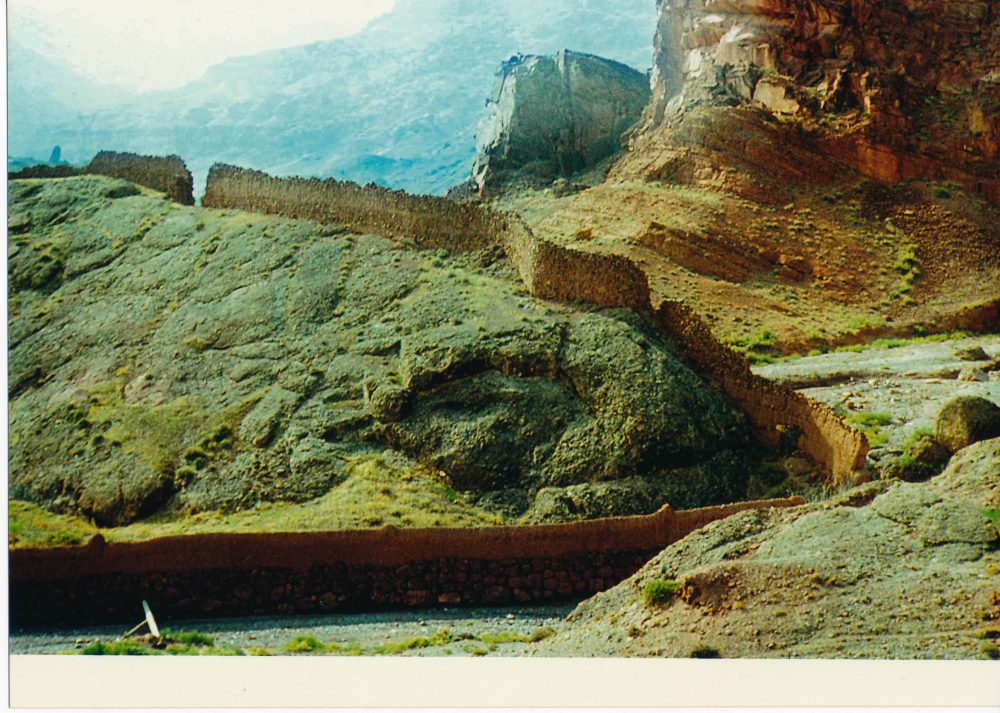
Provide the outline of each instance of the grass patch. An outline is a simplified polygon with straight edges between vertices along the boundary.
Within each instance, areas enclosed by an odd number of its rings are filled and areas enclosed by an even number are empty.
[[[773,331],[769,329],[763,329],[751,335],[743,335],[727,339],[728,346],[735,351],[742,354],[753,364],[762,364],[773,363],[778,356],[774,353],[777,339]]]
[[[422,467],[406,468],[387,463],[384,459],[377,457],[354,461],[348,466],[346,479],[323,496],[304,503],[266,503],[249,510],[233,513],[205,512],[172,521],[137,523],[124,527],[103,531],[108,541],[131,541],[180,534],[214,532],[282,532],[376,528],[389,525],[405,528],[436,527],[482,527],[502,524],[502,518],[467,502],[462,494],[455,492],[444,474]]]
[[[80,653],[83,655],[148,655],[158,653],[153,649],[142,642],[124,639],[126,640],[116,640],[108,642],[100,641],[93,642],[86,646]]]
[[[164,638],[172,642],[192,646],[214,646],[214,638],[201,632],[184,630],[176,631],[168,628],[163,630],[162,634]]]
[[[396,642],[388,642],[371,650],[374,655],[397,655],[407,651],[447,645],[453,643],[474,638],[468,634],[452,634],[449,629],[445,628],[439,630],[429,637],[419,636]]]
[[[533,631],[529,637],[529,643],[535,643],[548,639],[555,635],[556,631],[551,627],[539,627]]]
[[[888,436],[883,431],[881,427],[891,424],[892,418],[890,414],[878,412],[863,413],[865,412],[852,414],[846,417],[845,421],[857,430],[861,431],[871,447],[878,447],[888,442]]]
[[[14,500],[9,502],[8,535],[9,547],[54,547],[79,545],[89,540],[99,530],[92,523],[79,517],[53,513],[33,503]]]
[[[488,644],[521,643],[529,643],[532,641],[531,636],[517,632],[502,632],[495,634],[483,634],[476,638],[481,641]]]
[[[191,435],[204,422],[205,416],[200,404],[190,397],[183,397],[158,406],[148,407],[141,404],[126,404],[123,400],[123,383],[115,381],[100,385],[91,392],[86,419],[92,428],[92,443],[97,446],[121,447],[124,452],[132,454],[149,467],[161,473],[172,473],[175,463]]]
[[[293,653],[316,652],[325,651],[328,649],[327,645],[312,636],[301,635],[294,638],[285,646],[285,650]]]
[[[646,583],[643,587],[641,592],[643,599],[647,605],[654,606],[662,606],[672,602],[682,585],[677,581],[657,579],[653,579]]]
[[[990,508],[982,511],[982,513],[1000,532],[1000,508]]]

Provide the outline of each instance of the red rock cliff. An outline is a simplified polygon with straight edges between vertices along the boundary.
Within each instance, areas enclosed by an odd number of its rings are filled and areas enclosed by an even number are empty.
[[[655,40],[653,99],[644,119],[647,136],[666,124],[676,124],[696,107],[750,105],[805,128],[823,153],[881,181],[920,178],[956,180],[1000,203],[1000,5],[992,0],[658,0],[660,19]]]

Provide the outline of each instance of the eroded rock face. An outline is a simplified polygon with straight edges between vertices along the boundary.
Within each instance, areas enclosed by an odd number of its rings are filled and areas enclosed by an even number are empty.
[[[647,76],[623,64],[591,55],[563,51],[554,56],[517,56],[504,63],[484,118],[477,131],[477,155],[473,170],[473,179],[480,192],[509,180],[516,174],[528,182],[547,183],[594,165],[622,148],[622,135],[640,118],[650,96]]]
[[[140,193],[124,181],[89,176],[52,181],[10,182],[10,495],[64,512],[81,512],[103,524],[123,524],[156,512],[232,511],[274,501],[305,501],[324,495],[344,480],[351,463],[387,454],[403,468],[422,464],[445,474],[456,489],[527,509],[538,490],[594,482],[623,483],[598,511],[609,514],[635,508],[625,491],[643,492],[643,508],[652,512],[668,497],[676,508],[737,500],[745,490],[747,469],[740,464],[747,436],[743,419],[676,356],[674,348],[653,325],[628,310],[586,311],[531,299],[502,255],[490,250],[460,255],[408,249],[384,238],[352,235],[305,221],[184,207]]]
[[[1000,607],[996,575],[1000,560],[997,507],[1000,502],[1000,438],[974,444],[953,457],[943,473],[923,483],[875,481],[825,501],[797,508],[750,511],[714,522],[665,549],[629,580],[580,604],[558,635],[538,646],[539,655],[638,656],[687,657],[706,649],[726,658],[972,658],[983,656],[982,642],[997,636]],[[679,582],[676,598],[658,603],[643,598],[643,589],[655,579]]]
[[[820,120],[826,152],[873,177],[891,181],[914,177],[959,179],[995,201],[1000,200],[997,159],[1000,148],[1000,17],[994,3],[986,1],[914,0],[658,0],[660,18],[655,40],[653,99],[644,121],[647,131],[697,106],[752,104],[775,116]]]

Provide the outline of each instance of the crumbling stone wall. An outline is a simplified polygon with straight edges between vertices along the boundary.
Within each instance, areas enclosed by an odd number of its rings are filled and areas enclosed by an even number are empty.
[[[688,357],[710,381],[723,391],[747,413],[763,441],[775,448],[788,438],[818,463],[827,467],[835,484],[855,481],[864,467],[869,446],[863,434],[851,428],[827,406],[811,400],[796,391],[753,374],[747,360],[715,339],[706,323],[686,305],[678,301],[665,301],[656,312],[656,318],[661,327],[681,340]]]
[[[186,205],[193,205],[193,179],[184,162],[179,156],[173,155],[164,157],[139,155],[131,153],[122,153],[110,151],[100,151],[81,172],[95,174],[124,179],[165,193],[174,201]]]
[[[186,205],[194,205],[193,188],[193,178],[180,156],[149,156],[101,150],[86,167],[79,168],[67,165],[52,166],[42,165],[29,167],[8,174],[8,179],[61,178],[92,174],[123,179],[167,194],[173,201]]]
[[[588,596],[609,587],[638,570],[654,553],[710,522],[750,508],[795,506],[803,503],[799,497],[675,511],[666,506],[652,515],[586,521],[568,524],[506,528],[412,529],[393,528],[339,532],[219,534],[172,537],[131,543],[107,543],[98,537],[85,546],[62,548],[16,549],[10,552],[11,614],[17,625],[63,622],[74,623],[127,620],[145,598],[162,619],[208,615],[313,612],[393,606],[464,605],[538,602]]]
[[[217,163],[210,168],[203,207],[233,208],[339,224],[352,231],[377,233],[388,237],[413,241],[421,247],[463,251],[479,249],[496,244],[496,235],[503,225],[500,219],[475,205],[457,203],[443,198],[411,195],[403,191],[394,191],[371,184],[363,187],[353,182],[300,178],[278,179],[261,172]]]
[[[8,172],[8,180],[29,179],[43,179],[71,177],[81,175],[82,170],[76,167],[64,164],[52,166],[52,165],[41,164],[39,165],[26,167],[16,172]]]

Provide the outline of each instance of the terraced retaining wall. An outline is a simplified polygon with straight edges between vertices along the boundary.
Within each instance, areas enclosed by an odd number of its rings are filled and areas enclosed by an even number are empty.
[[[464,251],[502,246],[531,295],[545,299],[586,302],[608,307],[626,307],[654,315],[659,325],[681,342],[690,361],[750,417],[762,441],[773,446],[788,438],[826,470],[835,483],[863,480],[868,446],[863,435],[846,424],[831,409],[782,386],[753,375],[747,360],[715,339],[702,319],[683,303],[673,301],[654,309],[646,274],[627,256],[572,249],[535,236],[518,216],[498,213],[474,204],[453,201],[327,179],[278,179],[256,171],[218,164],[210,170],[203,206],[241,209],[340,224],[353,231],[371,231],[410,241],[420,247]]]
[[[8,174],[9,179],[48,178],[60,178],[91,174],[123,179],[167,194],[173,201],[186,205],[194,205],[193,190],[193,178],[182,159],[175,155],[163,157],[104,151],[100,151],[86,167],[79,168],[66,165],[52,166],[43,165],[30,167]]]
[[[471,529],[383,529],[335,532],[180,535],[133,543],[108,543],[98,536],[85,546],[58,548],[21,548],[10,551],[10,609],[13,626],[110,622],[129,624],[142,618],[140,601],[146,599],[162,623],[178,617],[279,613],[283,614],[409,606],[527,603],[588,596],[609,587],[634,573],[656,552],[710,522],[747,509],[796,506],[804,502],[800,497],[676,511],[666,506],[653,515],[595,520],[559,525]]]

